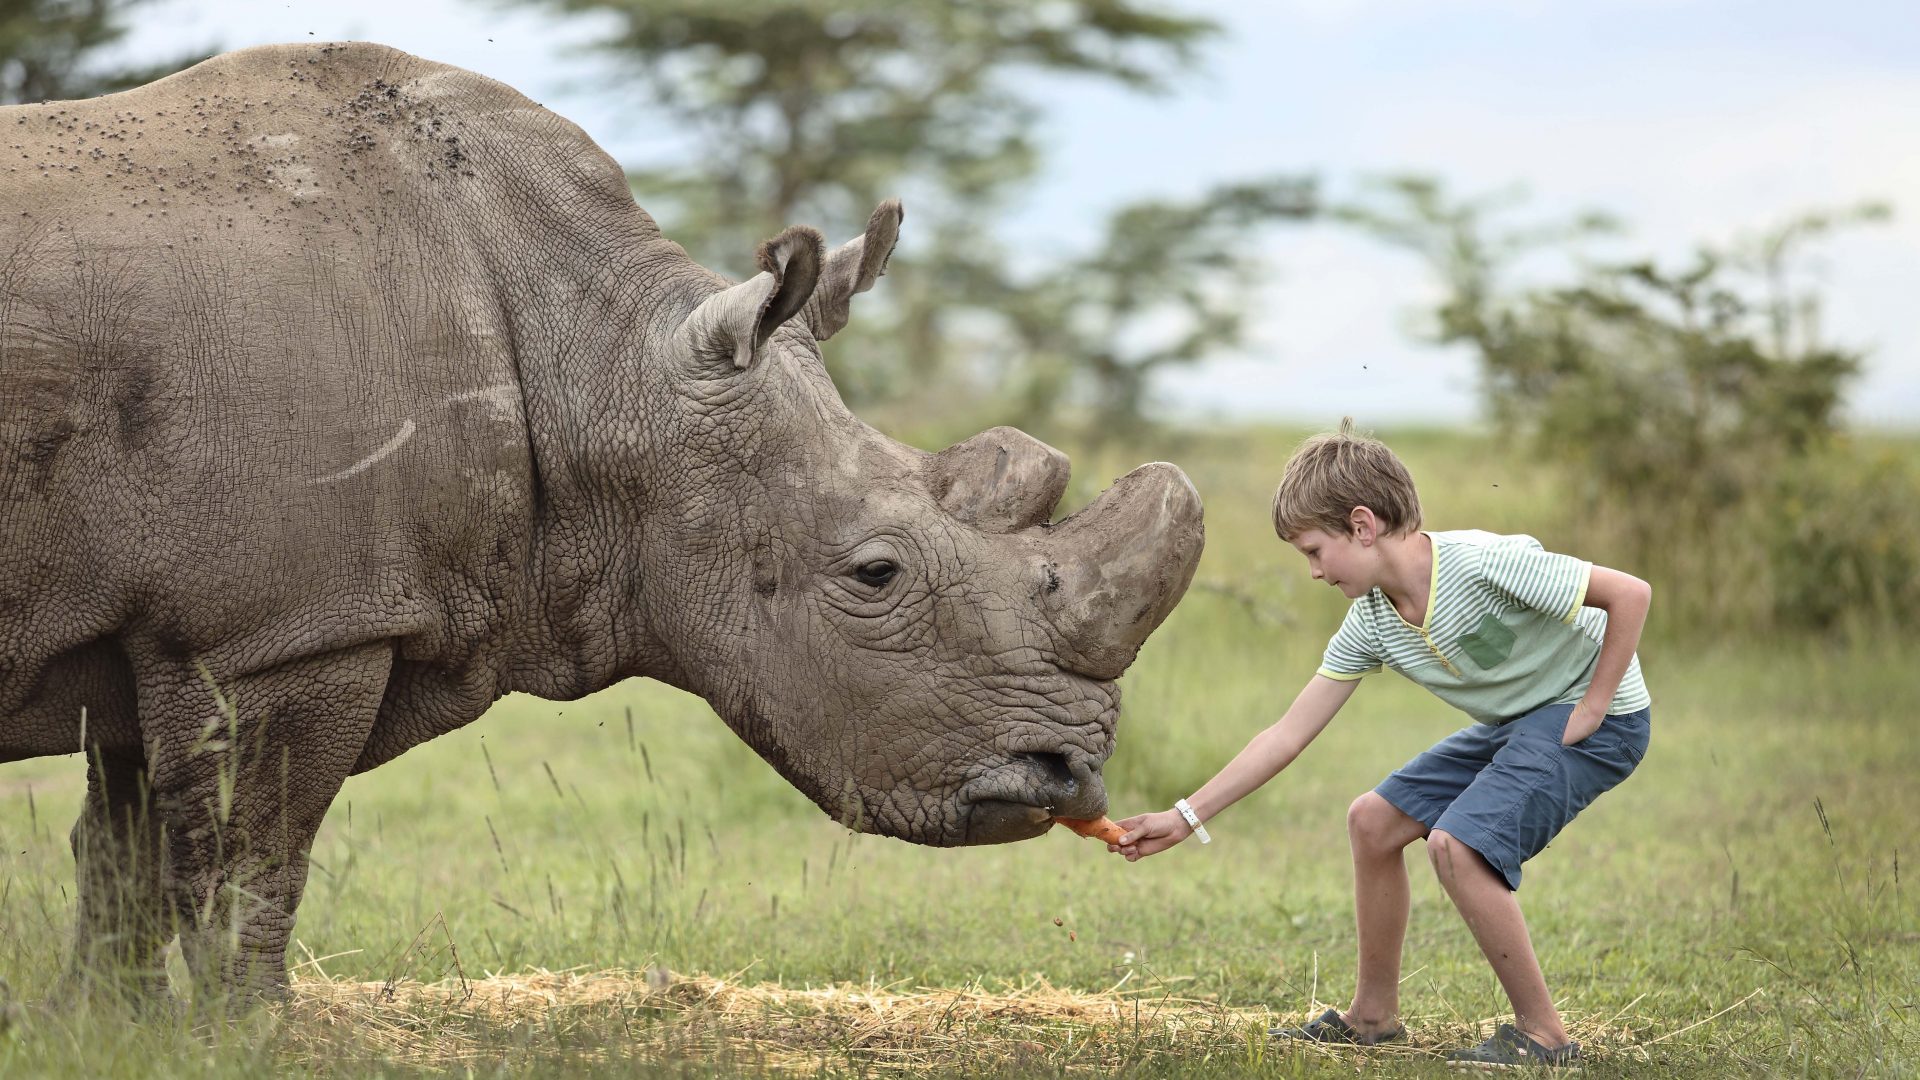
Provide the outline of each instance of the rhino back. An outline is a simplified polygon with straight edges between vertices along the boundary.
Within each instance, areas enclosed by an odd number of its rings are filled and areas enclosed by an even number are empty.
[[[523,613],[539,491],[515,343],[516,322],[555,323],[561,316],[513,309],[550,300],[509,295],[506,283],[545,280],[528,262],[565,262],[572,249],[658,238],[612,161],[572,125],[492,80],[375,45],[270,46],[226,55],[145,87],[97,99],[0,110],[10,162],[0,186],[0,464],[0,656],[0,709],[26,694],[51,661],[111,633],[140,648],[209,657],[222,670],[249,671],[321,648],[391,637],[420,660],[458,660]]]

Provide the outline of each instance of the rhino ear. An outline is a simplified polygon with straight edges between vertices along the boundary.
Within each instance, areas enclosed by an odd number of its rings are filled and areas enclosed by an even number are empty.
[[[794,225],[761,245],[755,256],[761,272],[750,279],[706,298],[687,319],[688,328],[713,347],[730,349],[734,368],[750,368],[761,348],[777,328],[801,311],[813,294],[824,262],[824,239],[816,229]]]
[[[864,234],[841,246],[827,260],[821,283],[806,308],[806,318],[816,340],[824,341],[846,325],[849,319],[851,296],[869,290],[883,273],[896,243],[904,212],[899,199],[889,199],[879,205],[871,215]]]

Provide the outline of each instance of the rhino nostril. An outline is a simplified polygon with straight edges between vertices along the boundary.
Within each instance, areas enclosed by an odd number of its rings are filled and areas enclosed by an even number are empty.
[[[1078,792],[1079,783],[1070,767],[1065,754],[1056,752],[1028,752],[1021,756],[1043,768],[1051,781],[1061,787],[1069,798]]]

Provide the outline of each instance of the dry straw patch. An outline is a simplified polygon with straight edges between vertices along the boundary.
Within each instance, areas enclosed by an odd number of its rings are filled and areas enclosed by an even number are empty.
[[[1265,1030],[1278,1019],[1266,1008],[1228,1008],[1216,1002],[1180,996],[1165,984],[1087,992],[1061,989],[1037,978],[1016,986],[911,989],[854,984],[793,988],[735,977],[677,976],[656,968],[648,971],[531,972],[470,980],[362,982],[307,977],[296,982],[287,1027],[295,1057],[365,1056],[424,1065],[490,1058],[515,1047],[601,1059],[720,1060],[804,1071],[851,1062],[883,1070],[905,1071],[955,1065],[1028,1064],[1072,1071],[1097,1071],[1157,1059],[1254,1063],[1270,1055],[1301,1054],[1355,1064],[1362,1058],[1428,1058],[1489,1031],[1492,1023],[1420,1017],[1412,1043],[1360,1049],[1268,1041]],[[1620,1016],[1575,1024],[1574,1035],[1592,1050],[1637,1043]]]

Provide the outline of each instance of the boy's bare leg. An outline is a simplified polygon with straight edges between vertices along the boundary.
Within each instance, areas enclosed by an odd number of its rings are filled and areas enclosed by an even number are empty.
[[[1516,1028],[1545,1047],[1561,1047],[1570,1041],[1547,987],[1531,943],[1517,899],[1502,877],[1475,851],[1446,831],[1435,829],[1428,838],[1428,853],[1439,879],[1465,919],[1514,1007]]]
[[[1371,790],[1356,799],[1349,810],[1348,827],[1354,868],[1356,925],[1358,940],[1358,968],[1355,993],[1344,1019],[1364,1036],[1390,1031],[1398,1026],[1398,989],[1403,945],[1409,916],[1410,888],[1403,854],[1406,847],[1426,833],[1425,827]]]

